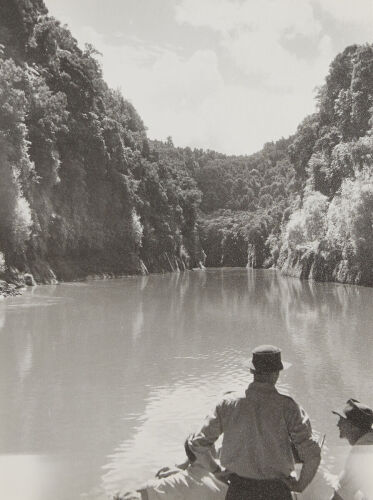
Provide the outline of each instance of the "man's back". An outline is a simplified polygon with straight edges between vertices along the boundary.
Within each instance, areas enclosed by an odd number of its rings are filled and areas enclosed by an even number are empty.
[[[312,438],[312,429],[307,415],[293,399],[278,392],[275,386],[278,380],[280,372],[286,367],[281,358],[281,351],[277,346],[263,345],[253,349],[250,370],[254,377],[254,382],[250,384],[244,395],[236,397],[228,397],[216,406],[212,414],[207,417],[203,426],[191,441],[193,451],[198,457],[207,454],[219,436],[223,434],[221,462],[226,469],[223,473],[230,474],[230,482],[226,499],[232,500],[253,499],[291,500],[291,491],[303,491],[313,478],[320,462],[320,448]],[[303,463],[299,477],[295,477],[292,444],[294,444]],[[209,469],[214,472],[217,465],[210,462]]]
[[[279,393],[273,385],[254,382],[247,389],[245,395],[222,404],[221,411],[222,428],[224,433],[221,460],[223,465],[231,471],[243,476],[260,479],[265,478],[276,478],[283,475],[288,476],[294,467],[291,447],[288,426],[293,417],[295,403],[292,399]]]
[[[202,429],[202,434],[210,444],[219,435],[224,432],[220,463],[230,471],[242,476],[257,479],[264,479],[288,477],[294,468],[294,464],[291,445],[291,440],[307,453],[307,446],[312,446],[310,441],[312,433],[307,416],[300,408],[293,399],[278,392],[274,385],[265,383],[253,382],[243,395],[232,394],[227,397],[217,406],[214,414],[207,418],[206,424]],[[199,442],[203,445],[207,444],[202,438]]]

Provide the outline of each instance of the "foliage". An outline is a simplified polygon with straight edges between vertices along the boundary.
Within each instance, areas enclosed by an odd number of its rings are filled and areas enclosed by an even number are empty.
[[[344,179],[340,194],[334,198],[330,206],[327,217],[327,240],[332,247],[340,250],[345,258],[353,256],[357,258],[359,262],[371,263],[373,259],[372,251],[373,245],[373,165],[370,167],[358,172],[355,179]]]
[[[0,251],[5,267],[17,266],[21,271],[28,271],[43,261],[58,271],[61,262],[77,262],[85,275],[94,272],[138,272],[142,267],[141,259],[150,271],[197,265],[205,252],[207,265],[246,265],[265,266],[275,264],[282,250],[292,251],[300,247],[310,247],[328,256],[336,252],[362,269],[372,262],[373,248],[372,226],[373,96],[373,45],[347,47],[332,63],[324,84],[318,91],[317,112],[305,118],[292,137],[265,144],[262,150],[250,156],[228,156],[212,151],[175,147],[170,136],[165,142],[148,140],[144,124],[133,105],[118,92],[107,87],[93,46],[80,48],[68,29],[49,15],[42,0],[4,0],[0,6]]]
[[[29,204],[24,195],[28,179],[32,178],[34,167],[28,155],[27,131],[24,122],[27,109],[27,98],[24,89],[25,76],[23,71],[15,65],[13,60],[0,60],[0,175],[1,179],[0,188],[0,250],[4,253],[6,258],[12,253],[18,256],[24,252],[26,242],[30,235],[32,222]]]
[[[261,152],[248,156],[228,156],[212,151],[192,150],[188,148],[175,148],[171,142],[150,141],[152,152],[158,159],[170,165],[182,164],[185,174],[190,178],[196,179],[194,189],[201,193],[195,199],[195,218],[198,212],[199,224],[199,235],[202,247],[207,256],[205,265],[212,266],[228,265],[245,266],[248,262],[248,246],[250,245],[256,255],[257,265],[261,265],[270,253],[265,242],[269,234],[279,232],[284,210],[288,207],[296,189],[294,178],[294,170],[289,161],[287,150],[290,141],[282,139],[276,143],[267,143]],[[257,236],[251,241],[250,236],[252,229]]]
[[[295,248],[298,246],[313,246],[317,245],[320,239],[325,235],[326,229],[326,215],[329,204],[326,196],[318,192],[312,191],[306,197],[302,208],[293,212],[286,226],[284,237],[290,248]]]
[[[144,125],[134,107],[119,92],[109,89],[104,81],[94,48],[90,46],[80,49],[67,27],[48,15],[44,5],[40,0],[8,0],[9,12],[0,19],[0,43],[12,41],[14,26],[23,37],[15,53],[5,47],[0,62],[0,170],[2,181],[0,187],[0,248],[9,267],[15,265],[21,270],[28,270],[37,261],[44,261],[56,267],[60,261],[76,261],[88,272],[137,272],[140,268],[140,259],[144,260],[150,270],[162,269],[161,258],[165,252],[169,259],[186,258],[186,247],[196,261],[200,259],[197,228],[197,213],[200,201],[200,193],[182,158],[176,162],[159,160],[156,152],[151,152]]]
[[[324,87],[320,91],[318,96],[319,112],[312,117],[313,128],[311,133],[309,125],[300,127],[290,149],[290,154],[295,166],[303,174],[302,206],[296,208],[291,215],[288,223],[284,225],[282,234],[283,248],[295,249],[304,246],[323,249],[326,258],[332,258],[337,252],[352,265],[361,270],[370,266],[373,259],[372,220],[372,180],[373,158],[373,138],[371,134],[373,103],[373,45],[350,46],[332,62]]]

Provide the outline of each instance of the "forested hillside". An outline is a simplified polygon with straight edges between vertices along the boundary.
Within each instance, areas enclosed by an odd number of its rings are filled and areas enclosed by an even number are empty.
[[[298,201],[287,225],[283,226],[280,240],[281,250],[278,264],[285,272],[318,280],[333,280],[352,283],[373,284],[373,110],[373,45],[349,47],[332,62],[325,84],[318,93],[318,111],[301,123],[289,149],[290,158],[302,187]]]
[[[301,277],[367,284],[373,284],[373,147],[372,124],[373,90],[373,46],[350,46],[335,59],[317,97],[317,111],[302,122],[294,136],[265,145],[261,151],[249,156],[226,156],[217,152],[175,147],[170,137],[166,142],[148,140],[143,122],[131,103],[106,85],[93,47],[79,48],[68,28],[49,16],[43,0],[1,0],[0,10],[0,279],[21,283],[29,272],[39,282],[77,279],[93,274],[118,274],[176,270],[200,266],[227,266],[279,267],[285,272]]]
[[[193,179],[181,164],[170,164],[157,161],[150,153],[144,125],[132,104],[125,100],[121,94],[108,88],[104,81],[92,47],[81,50],[67,28],[48,16],[42,0],[8,0],[0,2],[0,252],[0,268],[3,279],[16,280],[26,272],[32,273],[37,280],[73,279],[91,274],[113,273],[117,274],[181,269],[198,264],[201,257],[196,226],[197,209],[200,201],[200,194]]]
[[[288,155],[290,139],[282,139],[276,143],[267,143],[259,153],[248,156],[227,156],[211,151],[174,148],[171,142],[164,144],[153,140],[151,146],[160,159],[171,161],[177,158],[184,163],[202,193],[199,215],[200,240],[205,253],[207,266],[244,266],[248,264],[254,267],[271,266],[278,257],[278,242],[280,235],[281,226],[290,214],[290,206],[302,184],[295,178],[295,172]]]
[[[316,101],[317,111],[303,120],[294,136],[288,139],[265,145],[262,151],[249,157],[224,158],[220,155],[205,153],[194,176],[203,194],[202,203],[201,242],[207,254],[207,264],[242,265],[246,263],[255,267],[278,266],[285,274],[318,280],[373,285],[373,45],[349,46],[332,62],[324,84],[319,88]]]

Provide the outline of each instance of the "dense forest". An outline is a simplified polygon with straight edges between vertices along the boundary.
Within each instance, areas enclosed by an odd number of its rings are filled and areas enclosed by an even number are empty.
[[[373,284],[373,68],[373,45],[349,46],[332,63],[324,85],[320,88],[317,98],[318,109],[314,115],[307,117],[299,127],[289,149],[289,156],[302,187],[288,223],[282,227],[280,243],[281,247],[278,264],[284,271],[319,280],[333,280],[350,283]]]
[[[195,182],[183,164],[160,161],[151,153],[143,122],[132,105],[119,92],[111,90],[104,81],[92,46],[81,50],[67,28],[48,15],[42,0],[8,0],[0,2],[0,173],[0,266],[3,279],[15,281],[25,273],[31,273],[37,281],[51,282],[57,279],[74,279],[92,274],[119,274],[181,269],[197,265],[202,255],[198,237],[197,214],[201,196]]]
[[[294,169],[289,159],[288,151],[291,141],[282,139],[276,143],[267,143],[259,153],[248,156],[227,156],[211,151],[174,148],[171,141],[165,144],[154,140],[151,144],[152,150],[157,152],[158,157],[163,160],[174,161],[178,159],[185,164],[197,184],[202,196],[199,208],[199,235],[201,244],[206,256],[206,266],[244,266],[248,264],[254,267],[272,266],[279,255],[278,242],[282,225],[290,215],[290,205],[295,199],[301,185],[296,178]]]
[[[1,0],[0,10],[0,280],[18,285],[26,281],[50,282],[77,279],[92,275],[114,275],[181,270],[201,266],[229,266],[278,267],[288,274],[317,279],[373,285],[373,45],[349,47],[332,62],[325,83],[318,91],[316,112],[301,123],[294,136],[265,145],[261,151],[249,156],[226,156],[213,151],[174,147],[171,137],[165,142],[148,140],[143,121],[131,103],[104,82],[94,46],[80,48],[67,27],[50,17],[42,0]]]

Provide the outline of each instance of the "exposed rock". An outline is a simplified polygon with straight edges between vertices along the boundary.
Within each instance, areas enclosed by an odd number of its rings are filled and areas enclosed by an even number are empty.
[[[21,291],[20,287],[12,283],[9,283],[3,280],[0,280],[0,297],[5,296],[11,296],[18,295],[22,292]]]
[[[142,260],[140,259],[141,274],[144,275],[150,274],[149,273],[149,272],[146,266]]]
[[[247,267],[250,268],[257,268],[258,266],[257,252],[256,251],[255,245],[251,244],[249,244],[248,247],[248,254]]]
[[[25,285],[30,286],[36,286],[36,283],[34,278],[32,274],[30,273],[25,273],[24,277],[24,281]]]
[[[286,275],[303,279],[308,279],[314,259],[314,251],[307,249],[300,250],[296,250],[280,256],[279,261],[279,266],[282,272]]]
[[[357,262],[352,259],[343,259],[341,253],[336,251],[315,250],[306,248],[302,248],[291,251],[287,250],[281,253],[277,264],[279,268],[284,275],[306,279],[311,279],[321,282],[335,282],[360,285],[373,286],[373,272],[372,267],[369,262],[366,262],[364,268]]]

